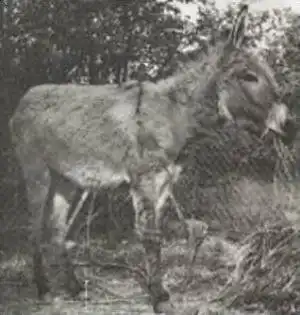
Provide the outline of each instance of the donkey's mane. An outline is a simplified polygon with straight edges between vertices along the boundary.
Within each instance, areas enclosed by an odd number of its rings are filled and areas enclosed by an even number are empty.
[[[163,79],[157,82],[158,87],[162,90],[175,89],[180,88],[185,85],[196,81],[204,86],[207,81],[208,76],[217,70],[215,66],[224,46],[224,43],[219,43],[218,45],[210,46],[207,53],[204,53],[195,60],[191,60],[182,66],[177,69],[173,75],[165,79]],[[205,73],[202,71],[205,70]]]

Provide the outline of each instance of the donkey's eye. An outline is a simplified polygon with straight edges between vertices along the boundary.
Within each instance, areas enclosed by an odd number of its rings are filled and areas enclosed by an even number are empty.
[[[248,72],[248,71],[246,72],[241,72],[237,74],[239,75],[237,75],[239,79],[249,82],[258,82],[258,77],[252,72]]]

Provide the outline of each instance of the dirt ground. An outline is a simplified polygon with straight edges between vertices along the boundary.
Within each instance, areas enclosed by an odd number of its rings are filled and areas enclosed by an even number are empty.
[[[82,280],[86,280],[86,289],[87,301],[70,301],[58,298],[53,304],[38,303],[32,279],[29,256],[24,255],[27,251],[24,244],[22,252],[7,255],[8,248],[4,246],[0,255],[0,315],[67,315],[71,314],[86,315],[135,314],[146,315],[153,314],[147,297],[133,277],[128,271],[118,270],[108,271],[95,266],[91,267],[80,266],[80,261],[86,261],[83,252],[85,244],[81,244],[72,253],[74,260],[78,263],[77,270],[79,276]],[[271,314],[259,305],[246,306],[241,309],[228,309],[221,303],[211,302],[222,290],[230,278],[238,258],[240,248],[237,244],[231,243],[219,236],[209,236],[204,242],[198,254],[192,274],[188,276],[187,269],[189,249],[184,241],[165,242],[163,250],[163,266],[165,273],[164,282],[171,292],[173,301],[180,315],[186,309],[196,307],[199,311],[198,315],[248,315]],[[276,208],[285,209],[285,214],[289,221],[298,229],[300,228],[300,214],[299,209],[300,193],[300,187],[293,185],[293,190],[279,189],[275,191],[273,185],[262,186],[245,180],[236,188],[244,203],[239,202],[231,205],[232,212],[238,224],[242,223],[239,219],[241,215],[245,216],[250,213],[257,222],[265,221],[265,217],[257,219],[257,213],[261,215],[270,215],[268,209]],[[109,250],[105,243],[99,240],[91,240],[89,248],[94,261],[102,262],[107,260],[120,259],[126,260],[133,267],[142,262],[143,258],[142,249],[133,241],[122,242],[114,249]],[[25,234],[14,239],[8,224],[10,244],[15,243],[26,242]]]
[[[38,303],[35,296],[35,289],[32,283],[29,259],[23,255],[16,255],[7,260],[3,260],[0,269],[1,285],[0,302],[0,314],[15,315],[25,315],[29,314],[40,315],[64,315],[75,314],[81,315],[138,314],[143,315],[154,314],[147,300],[147,296],[143,293],[137,283],[128,271],[117,271],[109,272],[95,266],[90,268],[78,266],[78,275],[86,281],[86,293],[88,300],[79,302],[60,299],[51,304]],[[238,252],[238,247],[217,237],[208,237],[200,249],[192,274],[188,275],[187,270],[187,259],[189,251],[184,241],[179,241],[166,243],[163,250],[163,267],[165,271],[165,283],[172,294],[172,299],[178,310],[178,315],[189,308],[198,308],[201,315],[212,315],[221,314],[225,315],[270,314],[266,312],[260,311],[258,307],[254,310],[226,310],[223,305],[211,302],[226,283],[234,266]],[[93,242],[90,247],[93,260],[101,260],[104,256],[118,259],[122,258],[134,265],[142,260],[142,250],[135,244],[121,243],[115,251],[103,250],[100,242]],[[74,258],[77,262],[81,255],[80,250],[77,249]]]

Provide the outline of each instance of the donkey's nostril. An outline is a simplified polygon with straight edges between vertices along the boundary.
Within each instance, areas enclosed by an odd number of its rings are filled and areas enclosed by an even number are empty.
[[[293,142],[295,139],[297,135],[299,128],[296,119],[288,119],[285,123],[283,127],[284,134],[283,141],[285,144],[289,144]]]

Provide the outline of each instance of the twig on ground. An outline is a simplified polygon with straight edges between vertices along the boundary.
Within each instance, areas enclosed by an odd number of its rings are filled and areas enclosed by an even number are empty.
[[[128,297],[121,295],[123,294],[117,293],[113,290],[114,289],[109,288],[105,285],[99,283],[100,279],[98,277],[97,286],[95,289],[97,292],[101,292],[100,291],[108,293],[108,294],[113,296],[117,299],[119,299],[126,300],[127,298]]]

